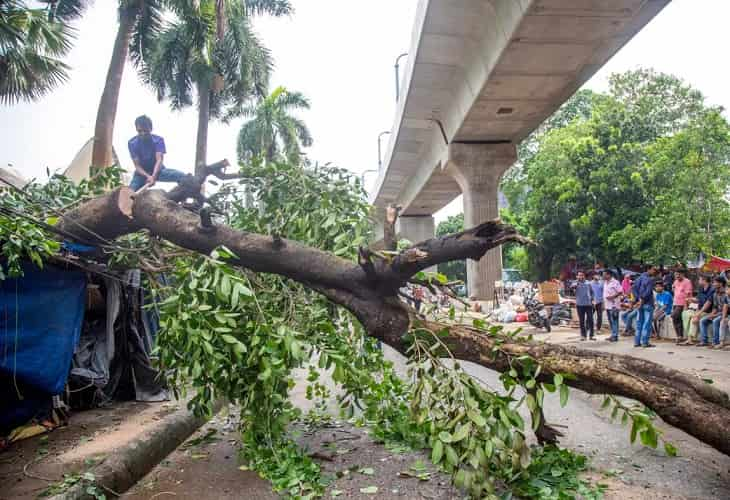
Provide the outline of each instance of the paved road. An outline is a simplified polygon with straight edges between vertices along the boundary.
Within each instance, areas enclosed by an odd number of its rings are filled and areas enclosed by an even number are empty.
[[[546,418],[551,423],[566,426],[562,445],[589,456],[595,469],[590,475],[596,480],[609,485],[608,500],[681,499],[730,499],[730,459],[679,430],[659,424],[667,438],[679,448],[679,457],[667,457],[662,450],[652,450],[629,443],[629,430],[609,421],[608,415],[600,411],[600,399],[573,389],[566,408],[561,408],[557,397],[546,396]],[[208,498],[265,500],[276,498],[265,481],[249,471],[238,470],[236,433],[230,420],[220,416],[205,428],[215,428],[218,439],[207,445],[177,450],[123,497],[128,500],[173,497],[179,500]],[[304,438],[312,450],[322,450],[326,441],[337,441],[337,447],[345,452],[322,464],[325,470],[332,472],[354,466],[374,468],[374,476],[353,473],[341,478],[329,488],[343,491],[342,498],[437,498],[441,499],[460,498],[443,475],[434,474],[431,480],[423,483],[398,477],[398,473],[425,455],[416,453],[393,454],[370,440],[362,431],[347,426],[324,430]],[[616,344],[603,341],[581,343],[584,347],[634,355],[676,367],[714,380],[718,387],[730,390],[730,352],[677,347],[673,344],[661,343],[654,349],[633,349],[630,339]],[[497,373],[474,364],[464,362],[465,370],[493,387],[500,387]],[[549,337],[551,342],[579,344],[579,336],[574,329],[557,329]],[[386,355],[402,371],[405,367],[405,359],[386,346]],[[308,402],[303,398],[304,386],[300,383],[291,394],[300,407]],[[377,484],[379,490],[376,496],[360,494],[359,488]]]

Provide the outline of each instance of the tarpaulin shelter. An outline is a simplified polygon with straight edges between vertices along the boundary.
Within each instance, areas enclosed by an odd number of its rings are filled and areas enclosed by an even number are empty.
[[[702,267],[703,270],[709,272],[722,272],[730,269],[730,260],[722,258],[715,256],[711,256],[709,260],[706,261]]]
[[[58,260],[41,269],[31,264],[24,265],[24,276],[0,281],[0,436],[33,418],[46,415],[63,400],[72,407],[87,407],[105,404],[114,398],[144,401],[162,401],[168,397],[163,381],[152,365],[150,357],[157,329],[156,315],[143,307],[147,298],[140,284],[141,276],[137,269],[120,274],[105,272],[101,274],[68,266]]]

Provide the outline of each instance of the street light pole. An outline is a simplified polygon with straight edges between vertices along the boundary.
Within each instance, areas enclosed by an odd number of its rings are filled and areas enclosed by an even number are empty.
[[[365,188],[365,174],[370,173],[374,173],[379,172],[379,170],[371,169],[361,172],[363,173],[360,175],[361,185],[363,188],[364,190]]]
[[[382,166],[382,154],[381,139],[383,135],[387,134],[391,134],[391,132],[389,131],[382,131],[378,136],[378,169],[379,171]]]
[[[396,98],[396,102],[400,101],[399,100],[399,89],[400,85],[399,68],[400,59],[408,55],[408,53],[403,53],[397,57],[395,64],[395,78]]]

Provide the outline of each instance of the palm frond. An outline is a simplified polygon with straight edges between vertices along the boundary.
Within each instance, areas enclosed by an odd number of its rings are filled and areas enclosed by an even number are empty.
[[[245,9],[247,14],[252,15],[260,15],[265,14],[277,17],[286,16],[292,14],[294,10],[289,0],[244,0]]]
[[[41,8],[28,8],[24,2],[13,0],[0,0],[0,103],[11,104],[21,100],[33,100],[41,97],[68,79],[68,66],[58,59],[67,54],[71,47],[76,32],[70,25],[59,20],[50,20],[46,10]]]
[[[47,4],[48,14],[49,20],[53,21],[57,20],[67,22],[80,18],[86,10],[92,4],[93,0],[38,0],[42,3]]]
[[[193,74],[195,59],[193,52],[194,34],[189,31],[190,25],[182,22],[177,22],[169,25],[160,35],[148,63],[147,70],[143,76],[147,84],[151,86],[156,92],[158,100],[170,99],[172,109],[179,109],[192,105]]]
[[[30,49],[23,50],[13,49],[0,56],[0,103],[7,105],[13,104],[20,100],[36,100],[42,97],[63,83],[68,79],[68,66],[56,59],[37,53]]]
[[[164,14],[162,2],[159,0],[149,0],[142,3],[142,10],[138,13],[130,42],[129,52],[130,58],[135,66],[139,69],[143,69],[145,65],[145,60],[151,57],[155,49],[155,44],[158,39],[164,27],[163,14]]]

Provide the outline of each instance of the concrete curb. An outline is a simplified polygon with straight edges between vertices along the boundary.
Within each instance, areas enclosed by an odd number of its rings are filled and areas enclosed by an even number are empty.
[[[116,451],[97,466],[89,470],[95,477],[93,484],[86,482],[79,482],[64,493],[53,496],[49,500],[79,500],[94,499],[85,490],[90,486],[98,486],[100,491],[109,488],[104,492],[107,498],[115,496],[109,492],[123,493],[129,489],[209,420],[195,417],[184,404],[183,407],[163,418],[159,425]],[[223,407],[223,401],[216,401],[213,410],[214,416]]]

